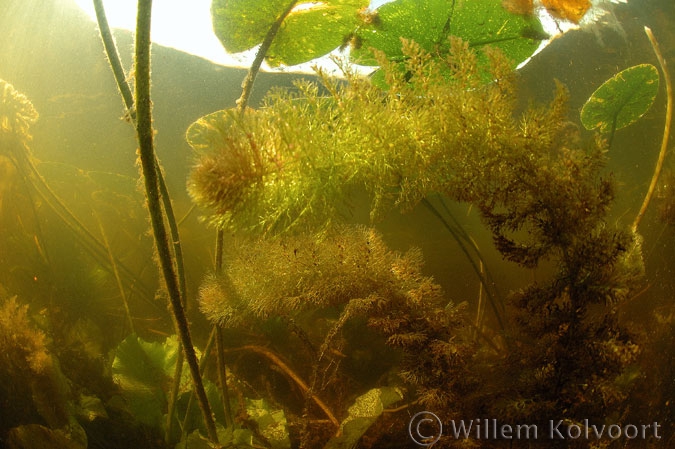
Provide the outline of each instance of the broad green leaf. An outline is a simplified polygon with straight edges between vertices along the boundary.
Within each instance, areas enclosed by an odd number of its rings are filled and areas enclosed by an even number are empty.
[[[392,62],[402,59],[400,37],[413,40],[430,53],[446,53],[448,36],[456,36],[467,42],[473,47],[488,45],[498,48],[517,65],[531,56],[538,47],[542,39],[547,38],[539,21],[535,19],[513,14],[503,8],[500,1],[492,0],[400,0],[380,6],[377,11],[379,17],[376,23],[361,28],[358,33],[358,47],[352,50],[352,62],[364,65],[377,65],[369,48],[381,50]]]
[[[311,9],[294,12],[290,14],[284,22],[283,28],[278,34],[273,42],[266,60],[272,67],[282,64],[290,66],[306,62],[325,55],[340,46],[345,36],[352,32],[356,24],[356,11],[365,2],[350,0],[334,0],[329,2],[322,3]]]
[[[325,0],[320,2],[298,1],[290,13],[286,16],[266,56],[266,62],[272,66],[300,64],[325,55],[340,46],[345,36],[350,34],[355,28],[358,22],[358,11],[368,6],[368,0]],[[233,53],[247,50],[261,43],[272,26],[291,4],[288,0],[212,0],[212,18],[215,32],[227,51]]]
[[[252,48],[261,43],[271,26],[290,4],[290,0],[213,0],[211,7],[212,22],[215,34],[229,53],[238,53]]]
[[[403,398],[399,389],[394,387],[382,387],[372,389],[357,398],[354,403],[348,410],[348,415],[341,424],[341,432],[340,436],[332,438],[325,447],[325,449],[347,449],[355,447],[361,437],[379,417],[385,409]]]
[[[647,112],[653,103],[658,92],[659,84],[659,74],[657,68],[650,64],[642,64],[625,69],[605,82],[596,90],[583,106],[581,113],[581,121],[585,128],[589,130],[599,128],[600,132],[606,134],[625,127],[635,122]]]
[[[249,416],[257,422],[260,432],[268,441],[272,449],[287,449],[291,447],[286,418],[283,410],[272,408],[264,399],[255,400],[246,398],[246,409]]]
[[[119,385],[133,415],[142,423],[155,427],[160,427],[163,423],[163,416],[167,401],[165,393],[170,385],[174,367],[176,362],[178,344],[175,336],[167,339],[165,343],[149,343],[140,339],[133,333],[119,344],[115,352],[115,356],[112,367],[113,380]]]
[[[351,56],[353,62],[363,65],[378,65],[369,49],[373,48],[382,51],[392,60],[399,60],[403,57],[400,38],[413,40],[426,50],[432,53],[435,45],[442,42],[446,35],[445,31],[446,25],[452,15],[454,0],[399,0],[381,6],[377,10],[377,21],[369,26],[361,28],[358,32],[358,48],[352,48]]]
[[[537,49],[542,41],[549,37],[544,33],[541,23],[534,18],[514,14],[509,12],[501,6],[501,0],[458,0],[451,21],[449,29],[449,35],[457,36],[468,42],[471,47],[478,47],[488,45],[499,49],[517,65],[531,56]]]
[[[234,120],[237,114],[235,110],[230,109],[228,110],[220,110],[206,115],[198,119],[189,126],[186,132],[186,139],[188,143],[195,151],[199,152],[220,147],[223,136],[230,133],[226,130]]]

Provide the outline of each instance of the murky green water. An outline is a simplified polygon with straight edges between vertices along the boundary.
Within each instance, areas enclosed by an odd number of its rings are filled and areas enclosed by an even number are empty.
[[[152,94],[155,143],[180,235],[182,258],[171,240],[169,258],[180,279],[191,339],[202,364],[200,374],[221,445],[228,447],[378,448],[415,447],[415,438],[435,447],[501,447],[666,448],[674,445],[674,298],[675,236],[672,137],[654,196],[636,231],[631,229],[650,184],[663,138],[668,103],[664,76],[643,27],[651,26],[671,71],[675,57],[675,6],[671,0],[631,0],[612,8],[611,23],[564,33],[519,71],[510,90],[469,77],[440,89],[432,71],[409,72],[396,96],[355,82],[290,99],[282,96],[261,108],[264,96],[274,88],[293,89],[299,77],[319,83],[317,76],[261,73],[257,78],[249,115],[198,119],[219,110],[234,108],[246,71],[222,67],[173,49],[152,47]],[[0,13],[0,448],[62,448],[215,447],[193,391],[194,379],[184,359],[154,241],[137,154],[136,132],[120,98],[95,24],[67,0],[44,2],[5,0]],[[633,124],[615,132],[607,148],[580,124],[579,112],[593,92],[616,73],[638,64],[654,64],[661,80],[653,106]],[[124,67],[131,67],[134,40],[130,32],[114,32]],[[222,269],[216,269],[216,222],[224,226]],[[556,79],[567,88],[567,109],[557,112]]]

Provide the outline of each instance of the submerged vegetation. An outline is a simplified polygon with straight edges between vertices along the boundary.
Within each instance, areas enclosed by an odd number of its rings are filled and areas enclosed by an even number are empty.
[[[336,80],[319,71],[318,82],[298,82],[293,90],[272,91],[258,110],[245,104],[258,67],[252,70],[237,108],[214,112],[192,123],[185,137],[196,153],[187,188],[208,223],[217,229],[214,267],[193,295],[187,289],[178,227],[154,148],[150,91],[149,37],[151,2],[140,0],[133,99],[99,5],[99,25],[138,140],[141,172],[155,243],[155,260],[163,277],[157,297],[169,300],[174,334],[162,341],[153,340],[131,316],[126,292],[143,293],[136,275],[116,257],[99,220],[101,239],[73,215],[40,174],[29,151],[29,126],[38,118],[31,102],[7,83],[0,81],[0,155],[5,173],[19,172],[33,193],[56,214],[119,289],[125,317],[124,334],[105,355],[93,323],[73,319],[50,300],[23,305],[31,300],[0,291],[1,389],[0,440],[10,448],[26,447],[33,434],[47,448],[118,447],[363,448],[408,447],[415,436],[431,447],[507,447],[499,438],[461,438],[429,428],[411,434],[410,418],[420,411],[433,412],[446,429],[457,420],[496,419],[501,423],[545,426],[551,420],[563,422],[561,429],[653,422],[649,409],[658,408],[664,434],[650,439],[533,439],[512,447],[657,447],[673,439],[673,412],[664,379],[672,379],[672,362],[655,360],[652,343],[665,352],[672,350],[673,306],[654,314],[660,324],[654,335],[634,329],[619,313],[648,284],[640,233],[633,227],[609,219],[618,186],[607,169],[609,142],[601,135],[587,136],[569,116],[567,88],[553,81],[551,102],[521,107],[512,56],[537,43],[523,33],[535,25],[529,11],[519,11],[505,41],[518,40],[517,52],[478,44],[495,23],[475,34],[469,12],[433,1],[420,10],[408,0],[367,16],[361,1],[327,3],[336,16],[359,11],[352,19],[330,24],[333,35],[309,52],[306,45],[297,53],[285,42],[308,26],[290,3],[275,1],[253,37],[231,24],[249,4],[214,1],[213,14],[221,41],[240,50],[262,43],[259,60],[302,62],[348,38],[360,42],[353,55],[377,64],[377,76],[363,78],[343,62],[344,79]],[[479,306],[459,292],[445,291],[425,270],[422,250],[393,251],[378,225],[393,215],[426,206],[460,245],[485,290],[496,288],[477,246],[448,209],[433,205],[431,197],[473,207],[505,262],[537,274],[504,297],[487,290],[493,313],[473,322],[468,313]],[[458,38],[441,26],[406,37],[376,34],[383,24],[423,11],[439,14],[465,34]],[[603,110],[601,100],[594,101],[604,132],[619,130],[618,112]],[[636,105],[642,114],[652,104],[658,72],[646,65],[649,103]],[[546,7],[580,20],[583,12],[570,10],[576,2],[545,2]],[[15,240],[28,240],[48,264],[39,234],[23,229]],[[205,344],[190,324],[204,317],[213,330]],[[8,222],[2,201],[15,186],[3,180],[0,212]],[[644,406],[642,400],[656,388],[664,393]],[[189,321],[186,309],[197,304],[201,316]],[[32,399],[17,404],[12,398],[18,395]],[[494,18],[513,13],[500,7]],[[664,208],[663,217],[672,221],[672,211]]]
[[[351,78],[343,86],[324,80],[331,97],[318,96],[318,87],[302,84],[300,97],[274,96],[263,109],[235,119],[230,113],[216,113],[197,122],[188,132],[188,140],[201,153],[189,184],[193,198],[216,211],[214,222],[237,229],[249,229],[267,236],[269,243],[257,240],[235,251],[238,256],[226,260],[224,273],[207,281],[201,291],[201,308],[212,321],[230,328],[281,317],[295,319],[297,313],[331,308],[337,327],[353,316],[366,315],[366,325],[387,335],[384,343],[405,354],[396,365],[402,382],[416,392],[409,400],[444,413],[442,419],[480,413],[533,423],[549,415],[579,423],[585,416],[594,421],[623,409],[628,391],[613,382],[635,362],[639,349],[632,336],[615,319],[615,309],[640,287],[643,271],[639,238],[628,230],[611,229],[605,221],[615,192],[612,180],[600,175],[606,159],[605,144],[599,139],[584,146],[577,130],[566,120],[566,91],[560,85],[549,107],[535,106],[518,117],[514,113],[512,73],[499,54],[491,52],[493,84],[482,83],[475,54],[456,39],[446,61],[436,60],[412,43],[403,42],[407,77],[380,59],[389,90],[385,93],[364,80]],[[492,341],[491,356],[479,350],[455,308],[432,309],[439,291],[430,284],[422,290],[426,295],[405,291],[403,298],[415,299],[414,308],[399,302],[391,289],[398,281],[379,281],[409,271],[384,265],[378,275],[370,265],[382,257],[381,243],[355,244],[331,233],[341,215],[335,205],[347,205],[350,191],[371,193],[371,218],[381,218],[395,206],[405,212],[433,193],[475,205],[493,235],[494,243],[504,258],[533,269],[543,260],[556,263],[556,272],[549,281],[536,283],[510,295],[510,322],[500,342]],[[394,317],[378,318],[378,308],[394,306]],[[494,370],[514,372],[503,385]],[[287,332],[313,333],[294,322]],[[247,172],[260,174],[245,180],[245,161],[254,166]],[[491,392],[486,397],[470,388],[479,385]],[[306,234],[308,229],[323,230],[327,235]],[[438,65],[453,67],[449,77]],[[386,293],[379,292],[378,285],[387,285]],[[326,332],[333,339],[339,328]],[[309,352],[301,361],[315,360]]]

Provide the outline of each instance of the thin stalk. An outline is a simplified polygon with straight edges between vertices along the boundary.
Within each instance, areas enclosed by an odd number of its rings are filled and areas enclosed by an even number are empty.
[[[215,342],[216,332],[215,327],[213,327],[210,333],[205,346],[204,351],[199,361],[199,367],[202,372],[205,368],[207,363],[212,349]],[[188,399],[187,405],[185,409],[186,411],[181,424],[182,428],[182,440],[186,440],[187,434],[188,425],[188,421],[190,417],[190,412],[194,399],[194,391],[192,391]]]
[[[243,115],[247,107],[255,80],[265,57],[284,20],[296,5],[299,0],[291,0],[286,8],[269,29],[245,78],[242,83],[242,92],[240,97],[236,102],[237,108],[240,115]],[[233,425],[233,420],[232,411],[230,406],[229,395],[226,376],[226,366],[224,358],[224,342],[222,336],[222,331],[218,325],[216,325],[216,342],[217,362],[220,390],[221,397],[223,401],[225,415],[228,427]],[[216,236],[215,261],[215,270],[216,274],[222,273],[223,248],[224,234],[222,229],[218,229]]]
[[[182,375],[182,369],[185,358],[182,350],[182,346],[179,341],[178,346],[178,351],[176,359],[176,364],[174,368],[173,381],[171,389],[169,393],[167,411],[165,437],[165,441],[167,444],[171,444],[171,436],[173,432],[173,427],[177,401],[180,390],[180,386]]]
[[[223,405],[226,427],[232,429],[234,428],[234,421],[231,404],[230,403],[230,395],[227,383],[227,371],[224,356],[224,339],[222,329],[221,327],[216,325],[216,333],[215,337],[216,341],[217,367],[221,399]]]
[[[102,0],[93,0],[94,5],[101,37],[114,77],[124,102],[128,115],[135,127],[136,125],[136,116],[134,102],[130,87],[126,79],[117,48],[111,33],[102,2]],[[170,229],[175,255],[176,267],[179,277],[179,283],[183,299],[187,298],[186,291],[186,283],[184,271],[184,262],[177,223],[175,217],[167,186],[158,160],[155,155],[155,161],[158,178],[159,186],[162,202]]]
[[[229,389],[227,383],[227,369],[224,356],[224,340],[221,327],[217,324],[214,324],[212,333],[216,342],[216,365],[217,369],[221,400],[223,405],[226,427],[233,429],[234,423],[234,419],[231,407]],[[222,273],[224,236],[221,229],[217,234],[214,265],[216,273]]]
[[[478,246],[473,238],[468,234],[452,212],[450,210],[446,202],[442,196],[438,196],[443,209],[454,225],[453,230],[457,232],[459,236],[463,239],[474,252],[476,257],[480,262],[482,266],[480,270],[479,277],[485,278],[485,282],[480,281],[484,288],[488,289],[488,285],[492,287],[490,291],[493,297],[499,299],[501,296],[496,288],[496,284]],[[502,313],[505,313],[505,307],[503,302],[501,299],[497,301],[497,305],[500,309]]]
[[[632,225],[632,231],[636,232],[641,220],[644,215],[654,193],[662,169],[666,154],[670,131],[673,109],[673,98],[671,81],[665,60],[661,52],[658,44],[650,28],[645,27],[645,31],[662,70],[666,85],[667,100],[666,115],[661,147],[656,166],[651,181],[650,185],[641,207]]]
[[[63,222],[78,238],[84,249],[103,267],[112,271],[105,246],[94,235],[75,215],[52,189],[36,168],[30,157],[24,151],[12,155],[12,160],[15,166],[25,179],[29,179],[36,192],[43,202],[52,209]],[[115,262],[121,274],[130,284],[131,288],[156,309],[158,304],[149,300],[150,294],[139,278],[122,262],[115,258]]]
[[[340,423],[327,405],[317,396],[312,392],[310,388],[299,375],[294,372],[284,361],[271,351],[265,347],[254,345],[244,345],[244,346],[227,350],[226,352],[230,353],[242,351],[247,351],[254,352],[265,357],[273,363],[297,385],[304,394],[308,395],[323,412],[330,421],[339,429],[340,427]]]
[[[160,194],[170,232],[172,239],[175,265],[178,276],[178,282],[182,306],[186,312],[187,309],[187,294],[184,261],[178,228],[169,194],[158,159],[155,156],[155,166],[157,171]],[[175,408],[179,392],[184,359],[184,354],[182,350],[182,344],[179,342],[177,359],[174,371],[173,384],[168,400],[167,422],[165,436],[166,443],[170,443],[170,438],[172,433],[173,419],[175,412]]]
[[[160,195],[157,167],[154,150],[150,88],[150,37],[152,0],[138,0],[135,52],[136,81],[135,87],[137,130],[139,153],[149,212],[159,260],[177,329],[183,348],[184,354],[190,370],[195,391],[209,439],[214,443],[219,444],[215,424],[204,388],[196,355],[190,334],[189,327],[182,301],[180,289],[165,224]]]
[[[134,102],[132,93],[126,79],[117,48],[110,29],[105,12],[102,0],[93,0],[100,34],[104,47],[107,56],[115,79],[124,102],[130,118],[135,122]]]
[[[299,0],[292,0],[287,7],[272,25],[269,29],[244,80],[242,84],[242,94],[236,103],[238,109],[241,114],[245,111],[254,83],[256,77],[259,71],[261,65],[270,47],[284,20],[297,4]]]
[[[444,226],[447,229],[458,244],[463,253],[464,253],[481,283],[485,288],[485,293],[497,320],[499,326],[501,330],[505,329],[501,314],[497,304],[497,300],[491,292],[489,283],[485,276],[481,271],[462,240],[459,234],[435,207],[426,198],[421,201],[430,211]]]
[[[108,241],[106,233],[99,216],[95,211],[94,215],[97,221],[103,240],[103,242],[107,250],[110,261],[116,281],[122,300],[129,326],[130,333],[134,334],[135,330],[130,310],[129,303],[125,289],[116,264],[114,255]]]

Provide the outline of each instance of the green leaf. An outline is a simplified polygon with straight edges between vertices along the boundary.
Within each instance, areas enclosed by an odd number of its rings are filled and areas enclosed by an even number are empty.
[[[255,400],[246,398],[246,411],[251,418],[257,422],[260,432],[268,441],[272,449],[287,449],[291,447],[286,418],[283,410],[277,409],[273,409],[264,399]]]
[[[332,438],[325,447],[325,449],[346,449],[355,447],[359,440],[363,435],[378,418],[382,414],[383,410],[403,398],[400,389],[393,387],[382,387],[372,389],[357,398],[354,403],[349,409],[347,418],[341,424],[341,432],[340,436]]]
[[[163,416],[167,402],[165,392],[168,390],[176,361],[178,346],[176,336],[168,338],[165,343],[149,343],[140,339],[133,333],[119,344],[115,352],[115,356],[112,367],[113,380],[119,385],[132,413],[141,423],[160,428],[163,423]]]
[[[367,27],[362,27],[358,33],[360,48],[352,50],[352,62],[364,65],[377,65],[370,51],[370,47],[384,52],[390,60],[395,61],[402,59],[400,37],[413,40],[430,53],[446,53],[448,36],[459,37],[474,47],[489,45],[500,48],[505,55],[517,65],[531,56],[538,47],[541,40],[547,38],[538,20],[510,13],[493,0],[400,0],[380,6],[377,11],[378,17],[377,22]]]
[[[581,113],[581,121],[585,128],[589,130],[599,128],[600,132],[606,134],[625,127],[635,122],[647,112],[653,103],[658,92],[659,84],[659,74],[657,68],[650,64],[642,64],[625,69],[601,85],[592,95],[583,106]]]
[[[230,125],[237,117],[237,112],[233,109],[221,110],[211,113],[199,118],[189,126],[186,132],[186,139],[188,143],[195,151],[200,152],[219,147],[221,144],[223,135],[229,135],[228,129]]]
[[[456,36],[468,42],[471,47],[479,47],[487,45],[498,48],[517,65],[531,56],[537,49],[542,41],[549,38],[543,30],[541,23],[535,18],[511,13],[502,7],[500,1],[488,0],[458,0],[450,23],[449,34]]]
[[[446,24],[452,15],[454,0],[399,0],[381,6],[377,10],[378,20],[369,27],[362,27],[357,34],[360,40],[360,48],[353,48],[351,54],[353,62],[363,65],[378,65],[369,49],[372,47],[385,53],[389,59],[394,60],[403,58],[400,39],[403,38],[416,41],[426,51],[433,52],[435,44],[444,41]]]
[[[326,0],[319,2],[298,2],[291,12],[285,18],[266,56],[266,62],[271,66],[300,64],[325,55],[340,46],[346,36],[354,30],[358,22],[358,10],[368,6],[368,0]],[[289,0],[213,0],[211,11],[214,31],[227,51],[233,53],[247,50],[261,43],[272,26],[290,5]]]
[[[301,10],[291,13],[285,20],[282,28],[273,42],[266,60],[272,66],[277,66],[283,64],[289,66],[303,63],[327,54],[340,46],[346,36],[354,30],[357,24],[357,10],[367,6],[368,2],[360,0],[330,0],[319,3],[320,5],[308,10]]]
[[[213,0],[211,7],[212,20],[214,31],[224,47],[230,53],[238,53],[252,48],[261,43],[271,26],[289,5],[289,0]]]

